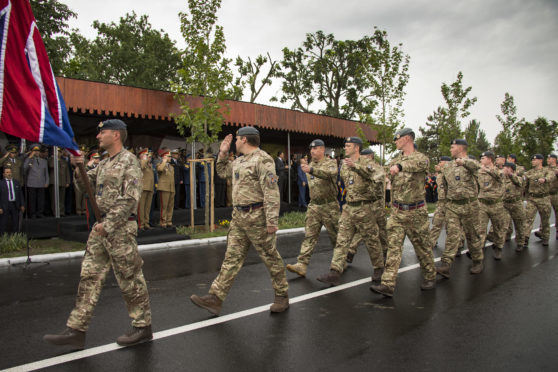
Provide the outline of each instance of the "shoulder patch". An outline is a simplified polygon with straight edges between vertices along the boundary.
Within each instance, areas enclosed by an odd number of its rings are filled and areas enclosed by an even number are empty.
[[[269,172],[267,176],[268,180],[268,183],[272,186],[277,184],[278,182],[278,176],[271,172]]]

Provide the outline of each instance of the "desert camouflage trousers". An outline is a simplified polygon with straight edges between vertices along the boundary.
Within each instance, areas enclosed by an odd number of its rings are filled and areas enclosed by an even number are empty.
[[[339,218],[340,215],[339,206],[337,199],[329,203],[318,205],[311,202],[308,206],[305,218],[305,236],[301,246],[300,253],[298,257],[298,262],[308,265],[318,240],[322,226],[325,226],[332,246],[335,247],[337,239]]]
[[[503,202],[498,202],[494,204],[486,204],[482,202],[479,202],[480,206],[479,213],[479,222],[480,228],[479,233],[482,245],[483,247],[486,239],[489,219],[493,228],[493,236],[492,241],[497,248],[503,248],[509,223],[509,216],[507,211],[504,207]]]
[[[132,325],[136,327],[144,327],[151,324],[151,314],[149,297],[146,283],[142,270],[143,261],[138,252],[136,239],[137,225],[135,221],[129,221],[123,227],[107,237],[102,236],[93,230],[90,234],[87,243],[85,256],[82,262],[80,278],[76,300],[76,304],[67,321],[67,326],[82,331],[86,331],[94,310],[99,298],[104,281],[111,266],[125,301],[129,315],[132,319]]]
[[[388,236],[389,241],[385,267],[382,277],[382,283],[390,288],[395,288],[397,275],[401,263],[403,246],[406,235],[413,245],[416,255],[419,261],[423,278],[427,280],[435,280],[436,274],[433,252],[430,245],[428,212],[426,207],[406,211],[393,207],[387,224]]]
[[[484,253],[482,247],[482,241],[479,232],[481,228],[480,226],[479,213],[480,208],[478,200],[464,204],[458,204],[448,201],[446,212],[446,227],[447,231],[446,244],[441,260],[451,265],[461,244],[461,231],[464,231],[467,243],[467,246],[473,260],[481,262],[484,258]]]
[[[442,200],[437,202],[437,206],[433,216],[431,225],[430,230],[430,244],[431,248],[434,248],[438,240],[442,230],[446,225],[446,215],[447,201]],[[461,227],[461,241],[464,242],[465,238],[464,233]]]
[[[339,230],[337,238],[337,243],[333,252],[333,256],[330,268],[342,273],[346,265],[346,258],[349,248],[354,236],[357,232],[363,236],[374,268],[384,268],[384,263],[382,251],[379,239],[379,233],[378,224],[376,221],[377,216],[374,213],[374,208],[372,203],[367,203],[356,206],[352,206],[345,204],[339,220]]]
[[[548,242],[550,234],[550,222],[551,208],[550,196],[545,196],[547,197],[537,198],[529,197],[527,200],[527,204],[525,210],[525,226],[524,228],[526,239],[530,236],[531,229],[533,225],[536,215],[537,211],[539,212],[541,223],[541,239]]]
[[[554,210],[555,218],[555,226],[557,233],[558,231],[558,194],[553,194],[555,195],[550,195],[550,199],[552,208]]]
[[[376,221],[379,231],[379,237],[382,250],[383,254],[385,255],[387,251],[388,244],[387,233],[387,216],[384,199],[373,202],[374,215],[376,216]],[[358,232],[356,232],[353,238],[349,247],[349,253],[356,254],[360,242],[364,240],[364,237]]]
[[[239,211],[234,208],[227,239],[227,247],[224,260],[217,278],[212,283],[209,293],[214,294],[222,300],[225,299],[233,283],[245,260],[250,245],[253,245],[265,265],[270,273],[273,288],[276,296],[287,296],[288,292],[288,284],[286,278],[285,265],[279,253],[276,248],[276,233],[268,234],[266,228],[266,220],[264,208],[248,211]]]
[[[524,210],[523,199],[515,202],[510,203],[504,202],[504,207],[508,214],[508,224],[506,236],[506,240],[510,239],[512,234],[515,226],[515,241],[518,246],[522,246],[529,235],[526,235],[525,226],[525,208]]]

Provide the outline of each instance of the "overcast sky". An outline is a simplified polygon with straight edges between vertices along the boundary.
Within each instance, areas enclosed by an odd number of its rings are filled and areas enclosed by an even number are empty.
[[[255,56],[269,52],[274,59],[281,59],[283,47],[295,48],[301,45],[306,33],[322,30],[326,33],[333,33],[337,39],[358,39],[365,35],[372,35],[374,25],[387,31],[391,44],[402,43],[404,51],[410,55],[410,76],[405,103],[405,124],[417,130],[443,101],[440,91],[442,82],[451,83],[456,79],[458,71],[463,71],[465,86],[472,86],[472,95],[478,98],[469,118],[479,120],[491,143],[501,128],[494,115],[500,114],[500,105],[507,91],[514,96],[519,116],[531,121],[540,115],[558,121],[558,0],[428,0],[403,1],[399,0],[343,0],[224,0],[218,14],[219,24],[224,27],[228,57]],[[142,0],[60,0],[78,14],[78,18],[71,21],[70,26],[91,39],[95,34],[90,24],[95,20],[106,22],[117,21],[127,12],[134,11],[138,14],[147,14],[154,28],[163,30],[183,48],[178,13],[187,10],[187,0],[167,0],[157,2]],[[267,89],[258,103],[269,104],[267,99],[277,93],[277,85]]]

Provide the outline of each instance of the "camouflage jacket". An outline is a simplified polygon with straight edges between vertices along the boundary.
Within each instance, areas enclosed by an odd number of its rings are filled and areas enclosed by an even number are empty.
[[[545,167],[539,169],[534,168],[528,171],[524,175],[525,183],[525,189],[528,194],[549,194],[550,186],[556,177],[555,174]],[[541,179],[542,177],[546,181],[542,183],[537,180]]]
[[[373,181],[370,185],[374,200],[384,200],[385,196],[385,173],[383,167],[373,161],[373,166],[376,171]]]
[[[501,199],[504,195],[504,179],[502,170],[496,167],[494,167],[489,170],[479,169],[478,174],[479,192],[478,197],[482,199],[492,200],[496,200]]]
[[[523,182],[523,178],[515,173],[508,176],[504,176],[504,187],[505,191],[504,196],[504,200],[523,196],[523,188],[524,184]]]
[[[133,154],[123,148],[122,151],[112,158],[108,158],[101,161],[98,166],[88,171],[87,174],[90,182],[95,190],[96,201],[103,219],[103,226],[105,231],[110,234],[120,230],[127,222],[129,217],[137,211],[139,201],[142,191],[142,174],[138,160]],[[84,189],[80,177],[75,177],[75,184],[78,189]]]
[[[558,176],[557,171],[558,173],[558,167],[554,166],[549,166],[547,167],[550,173],[551,172],[554,176],[552,183],[551,182],[549,192],[552,193],[557,193],[558,191]]]
[[[526,172],[525,167],[524,167],[520,165],[516,165],[516,169],[515,174],[520,177],[523,177],[524,173]]]
[[[337,184],[336,186],[338,171],[337,164],[335,160],[325,157],[319,161],[312,160],[309,165],[311,168],[310,172],[307,176],[311,200],[321,200],[336,199],[337,195]]]
[[[405,155],[401,152],[394,158],[390,161],[388,167],[399,164],[402,168],[394,177],[390,172],[391,188],[391,199],[399,203],[409,204],[419,202],[425,200],[425,179],[429,166],[429,160],[425,155],[417,151],[415,151],[409,155]]]
[[[344,183],[346,191],[346,202],[355,202],[365,200],[373,200],[374,198],[370,184],[374,180],[375,174],[377,171],[372,160],[362,156],[355,162],[355,167],[349,167],[343,164],[342,165],[340,171],[340,175]]]
[[[234,206],[244,206],[253,204],[263,202],[267,225],[277,227],[278,223],[280,202],[279,195],[279,190],[277,184],[278,178],[275,172],[275,164],[271,156],[261,149],[257,149],[251,153],[239,157],[232,162],[232,200]],[[220,158],[219,156],[216,167],[219,177],[226,178],[228,161],[228,157]]]
[[[446,191],[446,186],[442,181],[442,173],[440,172],[436,174],[437,185],[438,201],[445,201],[447,192]]]
[[[480,167],[479,163],[471,159],[463,158],[464,162],[464,166],[458,166],[454,159],[442,168],[442,181],[446,194],[446,199],[451,200],[460,200],[474,198],[478,196],[477,172]]]

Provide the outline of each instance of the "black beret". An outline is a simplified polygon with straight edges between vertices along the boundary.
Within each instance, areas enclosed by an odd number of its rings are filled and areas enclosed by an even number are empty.
[[[325,142],[320,139],[314,139],[309,146],[310,148],[315,147],[317,147],[321,146],[325,147]]]
[[[504,163],[504,167],[509,167],[513,169],[515,172],[516,168],[516,165],[514,163],[506,162]]]
[[[509,154],[508,157],[513,159],[516,160],[517,160],[517,156],[514,154]]]
[[[548,157],[549,158],[553,158],[558,159],[558,156],[556,154],[552,153],[553,154],[549,154]]]
[[[127,125],[121,120],[117,119],[110,119],[99,123],[97,127],[97,131],[100,132],[100,131],[105,129],[112,130],[116,130],[127,129]]]
[[[488,157],[494,159],[495,156],[493,152],[491,151],[486,151],[481,154],[481,157]]]
[[[260,134],[258,130],[254,127],[250,126],[246,126],[237,130],[236,135],[239,136],[255,135],[259,136]]]
[[[468,155],[468,158],[472,160],[476,160],[476,157],[473,155]]]
[[[395,133],[394,137],[394,141],[402,137],[409,135],[411,135],[413,139],[415,138],[415,134],[413,130],[410,128],[403,128]]]
[[[532,156],[532,160],[537,159],[543,160],[544,158],[545,157],[541,154],[536,154]]]
[[[363,150],[359,153],[362,155],[369,155],[374,154],[373,150],[369,148],[367,148]]]
[[[345,143],[354,143],[358,144],[362,146],[363,142],[362,142],[361,138],[357,137],[347,137],[344,142]]]
[[[451,143],[451,144],[460,145],[468,146],[468,144],[466,140],[464,139],[454,139]]]
[[[442,161],[450,161],[452,160],[451,157],[447,156],[441,156],[439,160]]]

